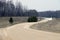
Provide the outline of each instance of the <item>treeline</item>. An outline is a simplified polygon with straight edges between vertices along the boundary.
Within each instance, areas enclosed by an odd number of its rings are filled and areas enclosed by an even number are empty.
[[[18,2],[14,5],[12,1],[2,2],[0,0],[0,17],[9,16],[38,16],[37,12],[38,13],[36,10],[25,10],[27,9],[23,7],[20,2]]]
[[[14,5],[12,1],[5,2],[1,2],[0,0],[0,16],[21,16],[23,12],[23,9],[22,9],[20,4],[18,2],[16,6]],[[18,14],[17,15],[17,13],[18,13]]]
[[[49,17],[56,18],[60,18],[60,10],[56,10],[58,11],[51,11],[39,12],[39,15],[37,16],[42,17]]]
[[[60,10],[58,11],[48,11],[42,12],[38,12],[35,10],[31,10],[24,8],[20,2],[16,2],[15,6],[14,3],[12,1],[2,2],[0,0],[0,17],[4,17],[7,16],[5,17],[17,16],[33,16],[46,17],[51,17],[60,18]]]

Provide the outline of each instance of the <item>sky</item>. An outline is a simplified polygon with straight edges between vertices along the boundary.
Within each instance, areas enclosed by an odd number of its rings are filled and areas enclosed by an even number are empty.
[[[60,0],[18,0],[18,1],[22,3],[23,6],[27,6],[25,7],[29,9],[34,9],[38,11],[45,11],[52,10],[50,11],[60,10],[60,6],[59,3],[60,5]],[[15,3],[17,0],[13,0]]]

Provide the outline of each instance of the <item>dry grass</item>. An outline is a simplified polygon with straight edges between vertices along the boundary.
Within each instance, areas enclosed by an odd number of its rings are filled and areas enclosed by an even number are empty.
[[[11,17],[0,17],[0,28],[2,28],[14,25],[20,23],[27,22],[28,17],[13,17],[14,23],[12,24],[9,23],[9,18]]]
[[[30,28],[40,30],[52,32],[60,33],[60,18],[58,19],[54,19],[51,21],[45,23],[41,23],[37,24],[31,26]]]
[[[12,24],[9,23],[9,18],[11,17],[0,17],[0,28],[3,28],[11,26],[17,24],[27,22],[28,18],[29,17],[13,17],[14,23]],[[39,22],[41,18],[42,21],[43,18],[38,17]]]
[[[11,17],[0,17],[0,28],[3,28],[11,26],[17,24],[27,22],[28,17],[13,17],[14,23],[12,24],[9,23],[9,18]],[[40,22],[40,19],[44,19],[39,17],[38,18]]]

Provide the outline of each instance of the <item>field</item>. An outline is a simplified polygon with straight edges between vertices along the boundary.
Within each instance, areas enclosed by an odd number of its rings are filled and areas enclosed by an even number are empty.
[[[8,27],[9,26],[20,23],[27,22],[28,17],[13,17],[14,23],[12,24],[9,23],[9,18],[11,17],[0,17],[0,28]]]
[[[52,19],[54,20],[44,23],[40,23],[32,25],[30,28],[38,30],[47,31],[51,32],[60,33],[60,18],[56,18],[58,19]]]
[[[14,25],[20,23],[27,22],[28,18],[29,17],[13,17],[13,19],[14,23],[12,24],[9,23],[9,21],[10,17],[0,17],[0,28],[2,28]],[[39,22],[40,21],[40,17],[38,17]],[[42,19],[42,18],[41,17],[41,19]]]

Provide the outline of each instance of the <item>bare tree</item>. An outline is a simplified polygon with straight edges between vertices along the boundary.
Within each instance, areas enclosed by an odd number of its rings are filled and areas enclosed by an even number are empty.
[[[16,2],[16,6],[17,16],[22,16],[23,12],[23,8],[20,2]]]

